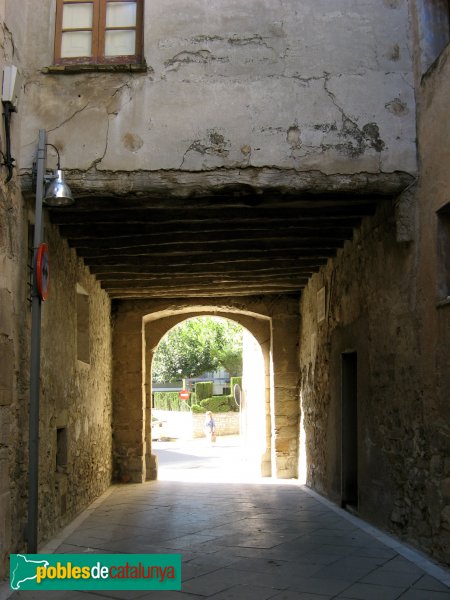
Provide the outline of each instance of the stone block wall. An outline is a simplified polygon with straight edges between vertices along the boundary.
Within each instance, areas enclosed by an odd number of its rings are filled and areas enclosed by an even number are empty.
[[[164,422],[163,426],[159,429],[152,433],[153,440],[157,434],[162,436],[160,437],[187,439],[199,438],[205,436],[204,429],[204,424],[205,418],[204,414],[191,413],[190,411],[171,411],[152,409],[152,415]],[[214,419],[216,423],[217,435],[238,435],[240,432],[240,414],[237,412],[228,412],[226,413],[214,413]]]
[[[420,274],[421,228],[417,227],[408,243],[397,239],[396,207],[387,202],[382,204],[374,217],[365,219],[351,241],[311,279],[300,300],[301,323],[300,346],[301,388],[300,401],[304,419],[306,443],[307,483],[340,505],[344,498],[341,476],[343,471],[342,448],[349,438],[343,422],[343,399],[342,383],[343,355],[357,353],[357,510],[362,517],[409,540],[443,561],[448,562],[449,539],[447,516],[449,464],[448,388],[442,387],[449,376],[437,368],[448,360],[449,335],[448,310],[436,307],[436,288],[430,289],[428,275],[426,306],[420,299],[425,283]],[[441,322],[441,330],[435,339],[430,323],[436,328]],[[416,193],[415,202],[420,205],[426,199]],[[441,338],[442,345],[436,345],[435,340]],[[436,270],[436,261],[428,267]]]
[[[2,166],[0,170],[0,581],[9,571],[8,559],[18,535],[23,535],[14,521],[18,513],[22,516],[19,506],[22,501],[24,490],[16,485],[16,475],[24,470],[23,462],[18,470],[18,462],[24,457],[23,450],[18,443],[20,412],[25,410],[19,401],[24,388],[24,382],[19,372],[25,355],[22,342],[24,334],[24,314],[29,308],[27,300],[27,232],[25,222],[26,209],[23,205],[17,173],[14,168],[11,179],[7,182],[8,170]],[[13,28],[7,14],[5,2],[0,2],[0,74],[6,65],[15,64],[20,67],[20,58],[15,51],[23,33],[24,24],[20,23],[17,28]],[[16,158],[21,141],[19,135],[21,112],[19,103],[19,114],[12,115],[11,130],[11,155]],[[0,136],[0,148],[3,154],[6,150],[3,125]]]
[[[111,350],[110,301],[76,255],[60,237],[56,228],[46,220],[44,238],[49,247],[51,276],[48,300],[42,303],[41,347],[40,438],[39,474],[39,543],[44,542],[85,508],[109,486],[111,479]],[[27,520],[28,443],[29,363],[29,345],[31,317],[29,308],[24,315],[22,335],[22,357],[15,425],[12,433],[17,451],[12,467],[11,494],[14,500],[12,541],[11,552],[22,551],[26,548],[23,535]],[[77,291],[81,288],[87,296],[89,309],[89,362],[77,358]]]
[[[145,379],[145,368],[143,348],[143,332],[142,315],[129,306],[116,304],[113,308],[113,372],[112,376],[113,388],[113,449],[114,459],[113,480],[125,483],[142,483],[145,479],[143,468],[145,461],[145,435],[149,433],[150,423],[150,411],[144,401],[145,397],[144,385]]]
[[[415,465],[415,478],[407,484],[408,496],[413,492],[421,494],[411,507],[403,507],[401,527],[419,540],[423,548],[450,565],[450,307],[450,172],[448,168],[450,161],[450,124],[448,102],[450,95],[450,44],[447,45],[420,81],[418,87],[418,135],[421,170],[417,188],[416,211],[415,217],[419,226],[416,233],[417,253],[417,283],[416,294],[420,351],[416,367],[421,386],[423,423],[418,431],[421,436],[420,458]],[[414,518],[408,518],[410,509]]]
[[[1,181],[0,186],[0,580],[8,571],[8,558],[15,535],[14,517],[17,509],[17,504],[22,493],[15,487],[16,458],[22,455],[22,450],[17,447],[19,404],[19,396],[24,383],[19,374],[20,365],[23,357],[20,340],[23,334],[23,312],[28,309],[26,297],[27,269],[26,254],[23,250],[26,245],[26,237],[22,228],[23,216],[20,196],[15,185],[5,186]],[[18,272],[24,276],[19,278]]]
[[[234,412],[228,412],[226,413],[214,413],[213,417],[216,424],[216,432],[217,436],[234,435],[238,435],[240,431],[240,413]],[[205,415],[201,414],[192,414],[192,432],[194,438],[205,437],[204,428]]]
[[[219,315],[236,321],[248,329],[260,345],[264,361],[258,372],[264,392],[260,404],[264,434],[266,442],[262,457],[262,473],[266,476],[272,474],[286,479],[297,475],[299,417],[292,412],[298,396],[298,365],[297,361],[298,317],[298,295],[288,295],[264,297],[162,299],[127,301],[113,301],[113,366],[114,476],[115,480],[139,482],[156,477],[155,460],[151,452],[151,366],[154,353],[160,340],[174,326],[187,318],[207,314]],[[284,339],[279,349],[273,350],[271,323],[276,331],[277,340]]]

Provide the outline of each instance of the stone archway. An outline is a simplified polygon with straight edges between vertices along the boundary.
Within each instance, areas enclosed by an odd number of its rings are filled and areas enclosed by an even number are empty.
[[[125,482],[142,482],[156,477],[155,461],[151,453],[151,434],[150,427],[151,405],[150,373],[153,354],[159,342],[167,331],[183,320],[207,314],[225,317],[240,323],[252,334],[261,346],[265,363],[266,450],[261,460],[261,471],[263,475],[271,475],[281,478],[297,477],[299,428],[298,369],[298,298],[293,296],[265,298],[160,300],[156,301],[123,301],[114,305],[113,350],[113,445],[114,479]]]
[[[265,448],[260,458],[260,471],[263,476],[271,476],[271,429],[268,425],[271,421],[271,415],[270,354],[270,318],[262,315],[243,314],[239,312],[226,310],[216,307],[206,306],[199,310],[194,306],[192,312],[187,312],[183,309],[172,309],[171,314],[166,316],[166,311],[158,311],[144,317],[145,329],[145,363],[146,369],[144,382],[146,414],[145,420],[146,474],[147,480],[156,478],[156,466],[154,458],[151,452],[151,433],[150,429],[152,396],[151,381],[151,366],[158,344],[167,333],[176,325],[188,319],[206,315],[219,316],[241,324],[254,338],[261,348],[264,362],[264,408],[266,428],[265,435]]]

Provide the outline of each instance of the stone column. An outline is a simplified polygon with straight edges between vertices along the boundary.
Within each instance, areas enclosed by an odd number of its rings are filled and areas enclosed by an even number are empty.
[[[145,371],[143,362],[143,328],[142,317],[139,311],[130,303],[123,302],[118,305],[115,315],[113,331],[113,474],[116,481],[138,483],[145,481],[145,401],[143,385],[143,371]]]
[[[273,392],[272,433],[272,461],[273,475],[279,478],[294,478],[298,476],[298,451],[300,408],[298,389],[299,373],[298,360],[299,318],[297,305],[295,301],[285,300],[274,308],[272,316],[272,346]]]

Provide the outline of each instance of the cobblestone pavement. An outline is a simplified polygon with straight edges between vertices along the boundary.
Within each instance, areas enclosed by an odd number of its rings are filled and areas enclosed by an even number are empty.
[[[182,591],[68,592],[16,592],[9,597],[13,600],[99,600],[103,599],[146,600],[269,600],[450,600],[450,574],[409,549],[330,504],[295,482],[275,482],[250,477],[242,456],[242,451],[233,441],[221,440],[216,448],[208,448],[203,441],[188,444],[164,442],[154,444],[159,457],[161,480],[140,485],[114,486],[42,552],[73,553],[181,553],[183,558]],[[6,598],[4,587],[0,599]]]

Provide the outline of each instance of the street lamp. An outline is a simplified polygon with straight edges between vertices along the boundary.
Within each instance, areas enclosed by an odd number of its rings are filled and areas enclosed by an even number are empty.
[[[45,130],[39,130],[37,153],[34,175],[36,184],[35,197],[35,213],[33,271],[30,373],[29,439],[29,470],[28,529],[27,533],[28,553],[37,553],[38,539],[38,495],[39,473],[39,415],[40,393],[40,354],[41,320],[41,302],[47,298],[49,274],[48,247],[43,242],[43,203],[52,206],[68,206],[74,202],[70,189],[64,181],[60,165],[59,153],[56,147],[47,143],[47,135]],[[56,150],[58,157],[57,171],[52,175],[48,175],[46,171],[46,146],[51,146]]]

